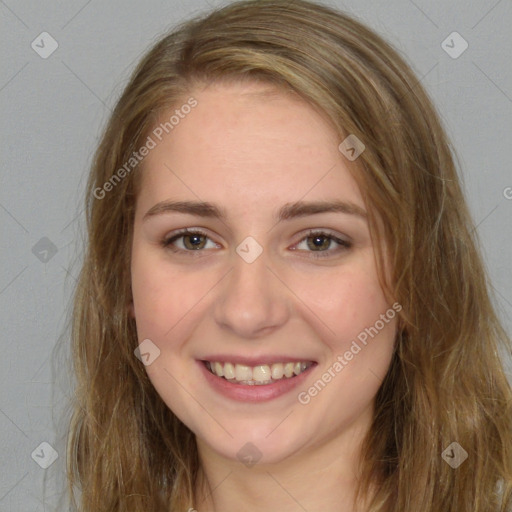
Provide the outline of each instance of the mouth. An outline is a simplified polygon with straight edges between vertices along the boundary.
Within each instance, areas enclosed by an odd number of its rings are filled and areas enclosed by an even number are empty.
[[[203,364],[210,373],[232,384],[238,385],[253,386],[271,385],[277,382],[293,379],[305,372],[316,363],[311,361],[276,362],[271,364],[260,364],[253,366],[229,362],[209,361],[202,361]]]

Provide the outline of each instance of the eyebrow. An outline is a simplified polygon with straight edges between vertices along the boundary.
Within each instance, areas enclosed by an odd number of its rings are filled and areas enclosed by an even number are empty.
[[[355,204],[348,202],[336,200],[331,201],[321,201],[309,202],[299,201],[292,203],[287,203],[280,208],[277,217],[279,221],[289,220],[295,218],[324,213],[340,213],[354,215],[366,221],[367,215],[364,209]],[[164,214],[174,212],[187,214],[202,217],[218,219],[222,221],[227,221],[227,215],[225,210],[210,202],[196,201],[169,201],[161,201],[149,209],[143,217],[144,222],[153,217]]]

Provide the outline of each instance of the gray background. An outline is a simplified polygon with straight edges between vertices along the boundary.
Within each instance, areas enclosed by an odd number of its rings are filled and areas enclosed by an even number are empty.
[[[0,83],[2,154],[0,205],[2,264],[0,268],[0,300],[3,326],[0,365],[0,408],[1,450],[0,511],[54,511],[64,481],[66,396],[71,392],[66,367],[70,297],[78,274],[83,235],[82,193],[91,157],[101,130],[134,65],[149,46],[168,29],[189,16],[222,4],[213,0],[154,0],[135,2],[84,0],[44,2],[0,0],[2,64]],[[460,158],[464,184],[494,288],[498,309],[509,334],[511,330],[512,293],[511,289],[512,143],[512,1],[398,0],[386,1],[354,0],[328,2],[360,18],[398,48],[407,59],[434,100]],[[468,42],[468,49],[454,60],[440,45],[455,30]],[[44,60],[30,45],[43,32],[47,32],[59,43],[56,51]],[[35,461],[48,462],[52,449],[40,443],[49,443],[59,456],[46,470]],[[460,50],[459,42],[447,43]]]

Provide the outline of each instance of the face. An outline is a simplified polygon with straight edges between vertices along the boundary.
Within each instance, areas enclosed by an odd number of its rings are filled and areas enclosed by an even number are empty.
[[[133,308],[139,341],[149,354],[145,368],[154,387],[166,404],[196,435],[201,454],[232,461],[251,459],[274,464],[353,439],[355,431],[363,432],[371,420],[374,397],[389,366],[394,342],[398,306],[387,302],[378,281],[374,253],[361,194],[347,167],[352,164],[339,152],[340,139],[321,115],[305,102],[283,92],[261,95],[267,87],[257,85],[215,85],[193,93],[198,104],[146,155],[136,208],[131,265]]]

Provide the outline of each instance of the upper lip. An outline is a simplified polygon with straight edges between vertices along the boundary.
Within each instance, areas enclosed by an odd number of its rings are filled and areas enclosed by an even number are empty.
[[[239,364],[249,366],[256,366],[265,364],[270,365],[274,363],[305,362],[311,362],[315,363],[316,361],[308,357],[301,357],[285,355],[263,355],[255,357],[256,356],[238,355],[230,355],[218,354],[203,357],[199,360],[204,361],[225,363],[227,362],[235,364]]]

